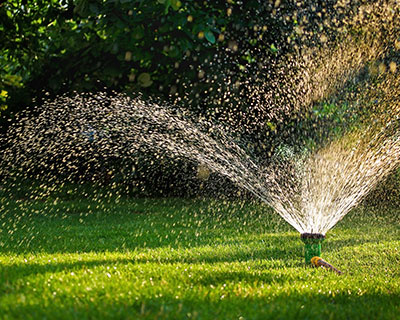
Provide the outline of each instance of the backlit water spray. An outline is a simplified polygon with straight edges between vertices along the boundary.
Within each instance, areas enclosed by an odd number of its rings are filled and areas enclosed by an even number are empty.
[[[267,150],[264,156],[254,156],[252,145],[228,123],[192,115],[175,106],[120,94],[79,94],[46,102],[41,108],[21,114],[1,142],[6,146],[2,156],[1,175],[17,182],[22,178],[38,178],[55,185],[74,180],[90,171],[101,170],[107,163],[120,159],[134,159],[149,151],[158,158],[168,157],[188,159],[211,171],[226,177],[270,206],[300,233],[306,248],[305,259],[308,264],[314,256],[319,256],[324,235],[367,195],[380,182],[400,165],[399,102],[400,83],[395,61],[388,58],[387,51],[400,51],[400,45],[394,31],[397,26],[392,20],[399,7],[367,5],[350,23],[365,27],[364,36],[341,35],[342,39],[331,46],[311,47],[291,57],[284,57],[287,66],[296,65],[298,69],[294,76],[288,72],[287,79],[266,91],[248,84],[248,90],[260,98],[258,108],[262,109],[264,104],[275,101],[271,117],[278,122],[283,113],[291,119],[312,113],[314,106],[329,102],[362,114],[355,124],[335,134],[328,134],[320,141],[298,141],[298,145],[281,145],[274,150]],[[383,27],[378,18],[383,13],[388,16],[385,32],[380,31]],[[367,22],[362,19],[366,12],[380,13],[368,17]],[[279,103],[279,95],[283,98],[285,103]],[[346,90],[351,83],[352,90]]]

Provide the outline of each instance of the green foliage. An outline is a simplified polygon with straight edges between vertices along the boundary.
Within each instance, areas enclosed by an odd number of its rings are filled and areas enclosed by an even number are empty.
[[[0,65],[1,89],[9,92],[8,99],[13,111],[21,104],[21,91],[25,96],[27,105],[32,98],[43,96],[45,92],[56,95],[63,92],[112,89],[167,97],[171,95],[186,95],[185,88],[194,83],[203,83],[195,88],[190,88],[193,95],[214,84],[210,82],[204,83],[198,71],[216,73],[215,67],[205,67],[222,47],[244,48],[258,45],[260,50],[271,48],[272,52],[276,54],[276,46],[270,42],[280,37],[282,22],[272,17],[274,6],[261,0],[254,0],[239,4],[234,1],[162,0],[143,1],[135,0],[108,1],[102,0],[48,1],[38,0],[11,0],[0,6],[0,40],[2,44],[0,51]],[[249,53],[241,58],[224,63],[243,66],[256,61],[254,56]]]

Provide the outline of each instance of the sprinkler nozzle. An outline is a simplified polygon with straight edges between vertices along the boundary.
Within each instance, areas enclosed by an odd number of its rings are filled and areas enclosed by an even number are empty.
[[[342,272],[327,262],[325,261],[321,258],[317,256],[315,256],[311,259],[311,263],[316,267],[321,267],[327,269],[328,269],[335,272],[340,275],[342,274]]]
[[[323,234],[315,233],[305,233],[301,234],[301,240],[304,242],[305,246],[305,262],[307,266],[311,263],[311,259],[316,256],[320,256],[321,254],[321,244],[325,237]]]
[[[325,235],[318,233],[302,233],[301,235],[301,239],[320,239],[324,240],[325,239]]]

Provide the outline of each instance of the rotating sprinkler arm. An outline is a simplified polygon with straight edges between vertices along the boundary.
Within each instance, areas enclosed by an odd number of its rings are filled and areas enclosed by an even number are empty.
[[[330,270],[335,272],[340,275],[342,274],[342,272],[327,262],[322,259],[322,258],[316,256],[311,259],[311,263],[316,267],[322,267]]]

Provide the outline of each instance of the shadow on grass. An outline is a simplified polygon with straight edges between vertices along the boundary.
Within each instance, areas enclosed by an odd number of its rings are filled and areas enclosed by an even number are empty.
[[[197,272],[198,277],[186,281],[185,285],[208,288],[231,282],[238,286],[251,285],[255,291],[248,295],[231,291],[224,297],[216,296],[210,288],[204,291],[184,291],[187,296],[175,298],[178,291],[171,287],[161,287],[162,297],[139,296],[138,300],[125,294],[122,298],[118,287],[108,288],[106,293],[92,292],[77,299],[69,295],[48,300],[45,305],[32,301],[26,302],[16,301],[3,308],[4,314],[11,318],[25,318],[28,314],[31,318],[78,319],[101,319],[105,318],[142,319],[166,318],[173,319],[186,319],[192,317],[207,319],[237,319],[241,317],[248,319],[299,319],[310,318],[349,319],[394,319],[400,314],[397,302],[400,298],[398,293],[366,294],[359,296],[355,292],[351,295],[344,291],[334,296],[307,290],[290,289],[288,282],[294,281],[299,289],[299,284],[309,282],[301,272],[287,273],[279,271],[288,263],[295,267],[302,265],[302,244],[297,233],[266,228],[265,234],[256,234],[261,229],[245,229],[247,234],[236,230],[234,223],[219,223],[217,229],[210,230],[188,226],[181,229],[192,230],[181,237],[171,235],[171,227],[151,224],[158,221],[143,214],[133,216],[126,220],[121,217],[107,217],[97,223],[102,228],[96,229],[96,221],[82,225],[77,221],[64,221],[53,218],[32,219],[35,228],[28,224],[25,229],[15,231],[12,242],[6,233],[0,234],[0,252],[12,255],[51,254],[55,253],[76,254],[76,260],[69,262],[51,262],[44,264],[30,262],[26,264],[18,263],[0,267],[0,294],[15,294],[16,287],[19,295],[24,293],[21,284],[25,277],[61,272],[68,273],[87,269],[120,266],[133,275],[138,265],[157,264],[157,268],[149,269],[149,276],[160,276],[164,272],[169,272],[174,264],[189,264],[203,266],[202,270]],[[381,238],[365,237],[355,240],[341,240],[327,237],[323,250],[339,250],[345,247],[358,246],[367,243],[379,243]],[[220,263],[231,263],[253,260],[252,270],[240,269],[219,271],[214,266]],[[80,253],[103,253],[109,250],[119,255],[84,261],[77,261]],[[269,284],[273,283],[286,284],[287,289],[275,292],[260,289],[259,283]],[[140,228],[142,235],[131,240],[131,229]],[[199,230],[205,233],[205,237],[198,237],[194,234]],[[270,260],[268,264],[264,264],[264,260]],[[204,263],[210,264],[204,269]],[[12,289],[8,289],[7,282]]]
[[[49,254],[86,253],[148,251],[154,250],[154,254],[146,259],[150,262],[220,262],[243,261],[255,259],[283,259],[287,257],[293,258],[303,255],[303,245],[297,233],[277,233],[259,234],[253,233],[245,235],[239,232],[235,233],[220,226],[219,230],[214,230],[200,237],[195,236],[198,229],[192,230],[183,236],[170,234],[170,230],[157,230],[148,225],[142,225],[141,229],[145,236],[132,237],[129,232],[131,226],[128,224],[119,230],[112,230],[112,225],[108,223],[109,230],[100,233],[90,227],[80,226],[78,231],[65,229],[58,227],[51,228],[51,233],[46,234],[46,229],[35,231],[34,238],[30,239],[32,235],[27,232],[15,233],[13,239],[0,235],[0,253],[8,255],[40,254],[44,253]],[[327,238],[322,245],[323,254],[330,251],[339,251],[345,248],[360,246],[367,244],[377,244],[382,241],[382,237],[367,236],[359,237],[355,235],[353,238],[343,239]],[[158,250],[188,250],[181,256],[162,254],[155,258]],[[201,248],[216,248],[214,253],[205,250]],[[400,239],[399,235],[393,239]]]
[[[131,261],[139,263],[146,262],[169,263],[212,263],[257,260],[280,260],[285,261],[294,260],[303,255],[303,245],[296,232],[287,232],[287,226],[277,229],[276,216],[269,225],[269,217],[259,223],[266,223],[265,227],[257,225],[237,225],[238,220],[230,220],[227,216],[214,220],[216,216],[196,215],[189,210],[187,214],[180,211],[170,216],[172,208],[167,206],[164,213],[159,207],[155,212],[137,214],[144,208],[140,207],[123,206],[114,214],[100,212],[85,218],[82,223],[80,216],[55,214],[43,215],[15,216],[11,214],[0,216],[6,229],[0,230],[0,253],[8,255],[73,253],[108,252],[146,252],[145,258],[133,257]],[[381,238],[363,236],[359,238],[337,239],[328,237],[323,246],[323,252],[371,243],[379,243]],[[181,254],[168,254],[168,250],[179,249]],[[201,227],[196,227],[195,218],[202,222]],[[254,222],[251,217],[246,217],[244,222]],[[201,236],[197,236],[197,232],[201,232]],[[123,209],[129,212],[119,211]],[[177,232],[183,232],[180,236]]]
[[[258,230],[242,233],[231,228],[219,225],[217,229],[209,230],[188,227],[184,228],[169,229],[142,223],[139,227],[127,221],[126,225],[114,225],[110,223],[101,223],[103,230],[98,230],[92,226],[80,226],[76,227],[50,224],[39,226],[28,225],[24,230],[16,230],[10,235],[0,232],[0,253],[18,255],[22,254],[43,253],[53,254],[60,253],[117,252],[140,250],[160,249],[165,247],[175,249],[179,248],[192,249],[197,247],[208,246],[216,247],[221,246],[237,247],[246,246],[264,247],[270,252],[263,252],[269,256],[274,257],[285,252],[294,252],[301,242],[297,234],[279,233],[258,233]],[[138,233],[134,228],[139,228]],[[183,229],[183,233],[179,234]]]
[[[264,241],[268,246],[270,241],[275,242],[274,238],[268,235],[278,232],[286,232],[286,228],[277,228],[277,218],[271,219],[267,216],[266,221],[254,223],[251,217],[231,217],[227,215],[220,216],[187,212],[170,213],[172,209],[168,207],[163,211],[147,213],[143,213],[140,208],[121,207],[121,212],[99,212],[83,217],[76,214],[51,214],[45,215],[15,211],[0,215],[0,253],[16,255],[35,253],[75,253],[115,251],[131,251],[137,249],[156,249],[166,247],[176,248],[180,247],[191,248],[201,246],[231,245],[235,246],[253,244],[257,241]],[[272,252],[266,254],[273,257],[285,251],[275,247]],[[281,238],[285,241],[291,241],[293,237],[282,234]],[[38,209],[43,210],[41,203]],[[249,227],[249,221],[254,224]]]
[[[400,298],[399,294],[365,294],[360,296],[341,293],[334,297],[322,294],[301,293],[288,291],[275,294],[268,293],[251,297],[230,295],[218,297],[207,295],[192,295],[182,298],[166,293],[161,297],[142,297],[136,301],[133,297],[123,299],[111,296],[106,300],[100,296],[91,301],[88,299],[74,300],[67,296],[59,303],[44,305],[32,303],[23,305],[17,304],[4,312],[11,318],[23,318],[27,316],[32,318],[77,319],[186,319],[190,318],[209,319],[301,319],[397,319],[399,310],[397,302]]]
[[[0,267],[1,274],[0,281],[2,278],[0,289],[3,294],[9,294],[7,288],[19,283],[24,277],[35,276],[42,274],[49,273],[55,274],[60,272],[67,273],[93,269],[97,267],[103,267],[105,271],[107,267],[112,267],[116,266],[120,269],[126,268],[128,273],[134,274],[149,263],[142,263],[134,262],[130,259],[125,259],[121,258],[119,259],[95,260],[86,262],[80,261],[68,263],[52,263],[43,265],[39,264],[15,265],[8,267]],[[277,270],[285,268],[282,263],[280,266],[266,267],[261,264],[260,266],[252,267],[252,270],[244,267],[240,270],[230,270],[218,271],[218,266],[211,263],[205,269],[203,263],[190,263],[191,267],[203,269],[196,271],[196,277],[191,278],[186,285],[201,285],[208,287],[211,285],[218,286],[227,283],[232,282],[263,283],[267,284],[272,283],[285,283],[289,281],[307,281],[300,275],[277,275]],[[175,263],[164,263],[162,264],[157,264],[157,273],[152,269],[148,270],[148,275],[154,278],[158,278],[165,272],[171,272],[171,267],[175,267]],[[185,267],[188,265],[180,265],[180,267]]]
[[[22,263],[18,263],[0,266],[0,279],[3,277],[8,280],[32,275],[43,274],[49,272],[68,272],[102,266],[114,266],[120,264],[126,265],[128,264],[132,265],[154,263],[159,265],[184,264],[211,264],[253,261],[269,261],[276,262],[274,268],[276,269],[283,268],[288,261],[293,261],[299,254],[299,248],[295,241],[291,246],[282,247],[270,242],[267,246],[263,246],[254,248],[247,246],[233,246],[222,252],[217,249],[215,250],[205,250],[201,247],[190,248],[190,250],[183,249],[182,251],[173,250],[173,255],[164,252],[152,251],[126,252],[126,258],[112,257],[82,261],[64,262],[58,262],[50,261],[47,264],[27,262],[26,264]],[[161,250],[172,250],[168,247]],[[78,259],[79,255],[78,253],[74,259]],[[291,238],[289,235],[284,238]],[[117,255],[124,254],[122,252]]]

